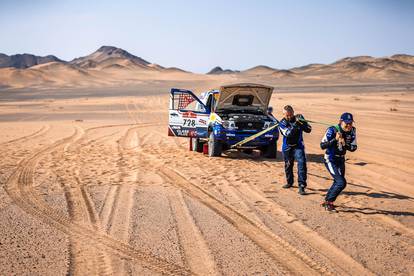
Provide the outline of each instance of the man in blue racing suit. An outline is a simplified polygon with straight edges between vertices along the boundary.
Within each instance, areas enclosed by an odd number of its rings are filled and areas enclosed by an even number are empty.
[[[304,149],[303,132],[310,133],[312,128],[305,120],[303,116],[299,114],[295,116],[292,106],[288,105],[284,107],[284,118],[280,121],[279,126],[280,131],[283,136],[282,150],[285,164],[285,173],[287,182],[282,188],[288,188],[292,187],[294,181],[293,170],[294,161],[296,158],[298,169],[298,178],[299,194],[304,195],[306,194],[305,189],[307,185],[306,181],[307,179],[307,173],[306,158]]]
[[[350,113],[343,113],[340,118],[339,124],[328,128],[321,142],[320,147],[326,150],[325,155],[325,165],[334,180],[332,185],[326,194],[325,201],[321,204],[327,211],[336,211],[333,203],[346,186],[347,183],[345,177],[345,155],[348,150],[353,152],[357,149],[356,136],[356,130],[353,126],[353,115]]]

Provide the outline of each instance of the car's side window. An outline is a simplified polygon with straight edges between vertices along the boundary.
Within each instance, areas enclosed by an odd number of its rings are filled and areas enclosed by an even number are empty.
[[[176,110],[183,110],[199,112],[206,112],[206,111],[203,105],[198,102],[195,97],[188,93],[184,92],[175,92],[173,96],[172,104],[172,108]]]

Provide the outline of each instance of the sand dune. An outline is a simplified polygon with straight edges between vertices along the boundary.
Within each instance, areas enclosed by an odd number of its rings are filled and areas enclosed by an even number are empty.
[[[277,160],[260,159],[258,155],[229,152],[220,158],[209,158],[202,154],[188,151],[188,139],[167,137],[168,87],[181,85],[197,91],[235,80],[230,76],[209,76],[209,82],[202,82],[207,76],[184,73],[172,73],[169,80],[155,81],[137,86],[126,97],[122,87],[112,90],[55,90],[51,93],[39,91],[0,93],[0,141],[2,156],[0,163],[0,272],[5,275],[17,274],[146,275],[162,274],[175,275],[238,275],[242,274],[291,275],[333,274],[338,275],[410,275],[414,269],[414,192],[413,181],[414,149],[409,146],[414,138],[414,133],[409,127],[414,121],[414,91],[381,85],[373,92],[359,85],[344,93],[341,86],[337,92],[326,92],[329,86],[311,88],[321,91],[309,93],[304,86],[292,92],[276,91],[271,101],[276,117],[280,118],[280,108],[286,104],[291,104],[308,119],[335,123],[342,111],[354,112],[358,133],[359,151],[348,155],[347,170],[348,187],[338,201],[340,213],[328,214],[319,205],[332,181],[324,166],[319,143],[326,127],[314,124],[312,133],[305,136],[308,164],[308,196],[300,197],[295,189],[287,190],[280,188],[285,183],[280,152]],[[70,70],[77,79],[85,74],[60,64],[48,64],[23,71],[37,79],[44,70],[54,70],[56,78]],[[21,71],[10,70],[11,75]]]
[[[58,59],[48,63],[44,58],[39,66],[34,63],[27,64],[27,69],[13,68],[15,67],[0,68],[0,88],[5,89],[35,88],[40,89],[79,87],[77,88],[98,87],[133,86],[149,80],[162,80],[173,79],[177,73],[179,78],[185,75],[186,79],[209,81],[214,78],[219,82],[225,79],[231,80],[238,79],[247,79],[264,81],[272,83],[298,83],[317,82],[321,83],[386,82],[414,82],[414,57],[409,55],[394,55],[390,57],[378,58],[367,56],[349,57],[341,59],[331,64],[311,64],[286,70],[282,69],[276,69],[263,65],[258,66],[242,71],[228,69],[224,70],[220,67],[216,67],[206,74],[193,74],[176,67],[166,68],[160,65],[151,63],[122,49],[110,46],[103,46],[92,54],[77,58],[69,62],[62,61]],[[3,67],[12,65],[6,62]]]
[[[276,70],[268,66],[262,65],[260,65],[243,71],[241,72],[245,74],[257,75],[261,75],[272,74]]]

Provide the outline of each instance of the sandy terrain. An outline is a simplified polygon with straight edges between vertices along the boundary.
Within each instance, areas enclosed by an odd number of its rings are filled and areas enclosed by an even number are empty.
[[[140,84],[110,89],[34,89],[0,91],[0,145],[2,157],[0,163],[0,275],[55,275],[104,275],[119,274],[146,275],[163,274],[236,275],[323,274],[346,275],[393,274],[412,275],[414,268],[414,150],[412,143],[414,136],[414,90],[411,84],[328,84],[303,83],[297,86],[256,75],[232,76],[209,76],[193,75],[190,80],[185,73],[171,72]],[[277,86],[271,102],[278,118],[283,105],[290,104],[307,118],[335,123],[342,111],[354,112],[358,134],[359,151],[348,155],[347,165],[348,187],[338,201],[340,213],[327,213],[319,205],[332,181],[323,164],[319,142],[325,130],[325,126],[313,125],[313,132],[305,137],[308,160],[309,194],[301,198],[295,189],[283,190],[284,175],[280,152],[278,160],[272,161],[252,155],[231,152],[220,158],[209,158],[202,154],[188,151],[188,139],[167,137],[168,87],[190,88],[198,91],[242,79]],[[61,79],[59,65],[47,64],[38,67],[52,66],[57,79]],[[66,78],[77,78],[80,70]]]

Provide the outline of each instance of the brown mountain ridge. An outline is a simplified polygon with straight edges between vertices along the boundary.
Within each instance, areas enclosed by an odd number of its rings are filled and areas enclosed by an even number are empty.
[[[102,46],[94,52],[88,55],[76,58],[70,61],[65,61],[51,55],[43,57],[29,54],[11,55],[0,54],[0,88],[17,88],[32,87],[36,88],[53,87],[68,87],[87,86],[94,87],[124,85],[135,85],[147,80],[176,80],[195,79],[204,80],[207,76],[224,80],[237,78],[243,81],[257,81],[258,78],[269,83],[290,81],[300,82],[331,81],[335,82],[358,81],[385,81],[410,82],[414,81],[414,56],[403,54],[398,54],[387,57],[360,56],[343,58],[330,64],[313,64],[287,69],[277,69],[264,65],[260,65],[241,71],[222,68],[218,66],[212,69],[206,74],[194,74],[175,67],[168,68],[152,63],[125,50],[112,46]]]

